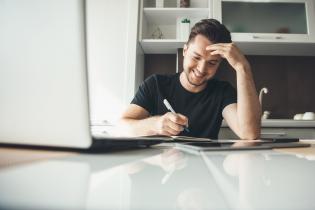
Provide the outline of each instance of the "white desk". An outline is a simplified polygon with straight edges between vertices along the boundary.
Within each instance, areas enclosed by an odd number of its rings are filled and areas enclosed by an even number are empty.
[[[5,165],[0,170],[0,209],[135,209],[139,210],[158,209],[275,209],[315,209],[314,191],[315,187],[315,146],[308,148],[303,148],[253,151],[219,152],[209,152],[198,155],[191,154],[177,150],[171,147],[157,146],[153,148],[109,153],[87,154],[49,152],[43,159],[23,162],[11,165]],[[1,148],[0,154],[12,153],[11,149]],[[27,150],[22,150],[21,154],[27,154]],[[32,151],[36,154],[42,151]]]

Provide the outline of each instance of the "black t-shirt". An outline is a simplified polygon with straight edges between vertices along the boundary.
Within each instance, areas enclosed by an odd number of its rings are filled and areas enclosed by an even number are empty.
[[[147,78],[140,86],[134,98],[131,103],[138,105],[144,108],[153,116],[158,115],[162,115],[168,112],[168,111],[163,102],[164,99],[167,99],[175,111],[188,117],[189,128],[190,132],[183,131],[179,135],[199,137],[204,137],[214,139],[218,139],[218,134],[222,121],[222,111],[224,107],[237,101],[236,91],[228,82],[220,81],[213,79],[209,80],[206,88],[200,92],[196,93],[189,92],[180,84],[179,73],[172,75],[153,75]]]

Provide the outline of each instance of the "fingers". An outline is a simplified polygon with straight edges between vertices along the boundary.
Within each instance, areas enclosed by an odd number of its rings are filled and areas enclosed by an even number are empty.
[[[235,44],[233,43],[215,43],[217,44],[213,44],[206,47],[207,52],[208,51],[210,51],[211,54],[225,54],[233,52],[233,51],[237,50],[237,48]]]
[[[211,55],[220,55],[225,58],[227,53],[230,51],[230,46],[226,44],[212,44],[214,45],[210,45],[206,47],[206,50],[210,52]]]
[[[176,114],[169,112],[166,114],[169,119],[174,123],[182,126],[187,126],[188,124],[188,118],[185,116],[181,114],[176,113]]]
[[[159,126],[159,133],[163,135],[178,135],[182,130],[183,132],[184,126],[188,126],[188,120],[186,116],[180,114],[176,114],[169,112],[162,116],[161,115]]]
[[[165,124],[166,126],[166,130],[173,135],[177,135],[179,133],[184,130],[184,125],[185,127],[188,122],[188,119],[184,116],[179,114],[175,114],[170,112],[165,114],[166,120]]]
[[[221,47],[221,48],[226,46],[226,45],[230,43],[214,43],[216,44],[212,44],[206,47],[206,50],[211,50],[216,49]]]
[[[172,130],[169,128],[166,127],[158,134],[168,136],[174,136],[179,134],[177,133],[181,133],[180,132],[173,130]]]
[[[226,51],[222,50],[213,50],[215,51],[211,51],[210,54],[213,55],[219,55],[223,58],[226,58]]]
[[[171,121],[168,121],[167,124],[168,127],[173,130],[176,131],[180,132],[184,130],[183,126],[182,126]]]
[[[209,51],[219,50],[226,49],[224,50],[234,48],[236,45],[233,43],[215,43],[217,44],[213,44],[206,47],[206,50]]]
[[[181,127],[177,128],[173,129],[175,128],[170,127],[170,125],[168,124],[164,124],[161,130],[161,133],[159,134],[170,136],[174,136],[179,134],[182,130],[182,128]]]
[[[221,57],[226,59],[229,63],[236,71],[240,69],[243,69],[249,65],[247,60],[243,54],[239,49],[234,43],[215,43],[217,44],[213,44],[206,47],[206,50],[210,52],[211,55],[220,55]]]

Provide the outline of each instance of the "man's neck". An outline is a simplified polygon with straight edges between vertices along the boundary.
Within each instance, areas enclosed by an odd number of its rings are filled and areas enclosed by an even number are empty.
[[[181,84],[184,88],[185,89],[190,92],[195,93],[196,93],[200,92],[206,88],[207,84],[207,82],[199,86],[194,85],[190,83],[185,72],[183,72],[185,71],[181,72],[180,77],[180,82]]]

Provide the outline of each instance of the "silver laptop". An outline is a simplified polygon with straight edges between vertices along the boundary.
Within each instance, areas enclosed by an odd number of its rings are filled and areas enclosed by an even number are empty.
[[[76,0],[34,1],[12,0],[8,1],[0,0],[0,135],[0,143],[5,144],[50,146],[56,147],[89,148],[97,142],[105,147],[120,146],[144,146],[159,143],[157,139],[149,141],[145,138],[120,138],[104,137],[92,138],[89,114],[87,66],[85,27],[85,0]]]

